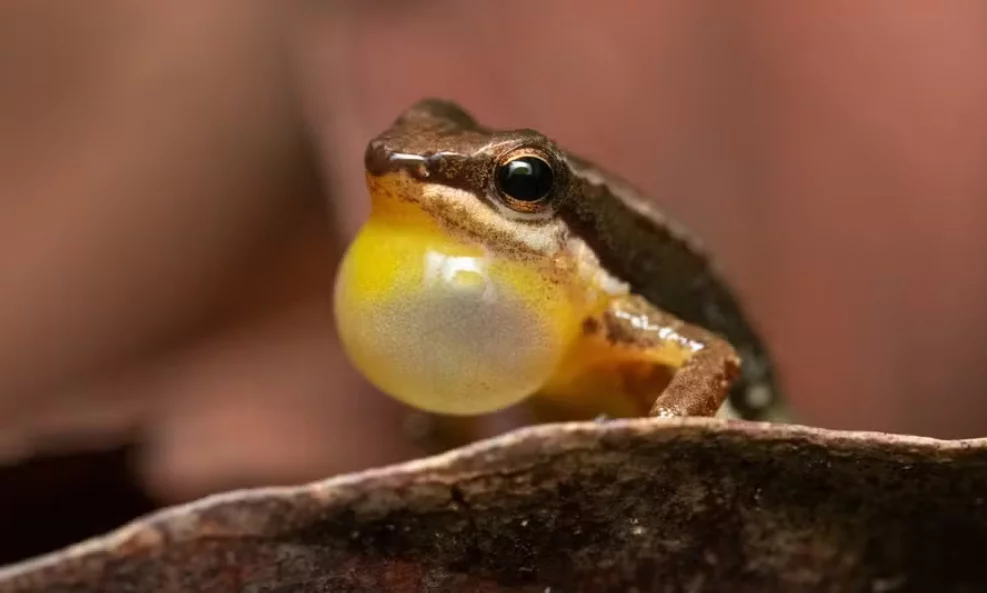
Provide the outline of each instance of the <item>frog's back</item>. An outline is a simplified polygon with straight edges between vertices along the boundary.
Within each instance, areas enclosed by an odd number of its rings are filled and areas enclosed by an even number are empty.
[[[693,234],[660,211],[657,206],[624,180],[603,171],[576,155],[566,154],[580,187],[572,195],[580,196],[566,205],[562,214],[571,228],[583,236],[609,271],[630,286],[632,290],[661,308],[690,323],[702,326],[723,336],[735,347],[742,358],[742,373],[731,391],[730,402],[734,412],[743,418],[781,420],[787,416],[769,351],[711,256]]]

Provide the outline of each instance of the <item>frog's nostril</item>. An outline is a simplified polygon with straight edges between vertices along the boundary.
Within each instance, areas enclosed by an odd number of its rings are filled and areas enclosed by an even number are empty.
[[[384,141],[379,139],[375,139],[368,143],[365,151],[364,158],[365,168],[368,174],[376,176],[382,175],[391,170],[390,157],[390,150],[388,150]]]

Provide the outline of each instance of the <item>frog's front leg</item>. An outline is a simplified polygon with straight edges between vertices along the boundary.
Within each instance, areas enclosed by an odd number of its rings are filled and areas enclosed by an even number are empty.
[[[731,383],[740,373],[740,360],[733,347],[717,335],[700,327],[689,324],[657,308],[641,297],[628,295],[613,298],[603,311],[585,321],[582,334],[553,379],[539,395],[557,407],[600,412],[613,416],[639,416],[645,414],[662,417],[715,415],[725,401]]]

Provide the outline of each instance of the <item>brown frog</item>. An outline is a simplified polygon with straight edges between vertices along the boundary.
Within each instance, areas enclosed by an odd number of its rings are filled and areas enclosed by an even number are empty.
[[[768,352],[712,260],[694,236],[655,207],[627,183],[559,147],[543,135],[530,129],[496,130],[486,128],[453,102],[428,98],[412,106],[391,127],[369,142],[365,157],[372,212],[345,255],[336,283],[336,314],[342,342],[353,363],[381,390],[418,409],[438,414],[471,416],[495,411],[526,401],[591,415],[640,416],[736,415],[751,419],[783,419],[782,404]]]

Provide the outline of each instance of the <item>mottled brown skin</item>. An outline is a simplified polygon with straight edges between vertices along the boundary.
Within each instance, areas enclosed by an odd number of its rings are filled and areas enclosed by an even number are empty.
[[[678,318],[684,333],[701,334],[699,341],[712,346],[707,353],[679,381],[693,385],[693,390],[678,389],[671,408],[689,415],[708,415],[717,398],[698,400],[702,386],[713,381],[733,381],[729,396],[731,407],[744,419],[780,418],[782,405],[769,354],[731,290],[698,240],[661,212],[628,183],[557,147],[551,140],[531,129],[495,130],[485,128],[454,102],[426,98],[409,109],[387,130],[369,143],[364,160],[371,178],[402,169],[415,179],[462,189],[482,198],[492,208],[496,208],[494,173],[500,154],[526,147],[551,157],[555,179],[553,212],[594,251],[602,266],[614,277],[629,285],[633,293],[651,305],[650,317]],[[729,344],[739,352],[742,361],[739,378],[731,369]],[[766,402],[756,405],[763,397],[750,397],[754,390],[771,395]],[[425,160],[405,159],[401,155],[412,155]],[[657,402],[651,413],[664,409]],[[729,343],[724,350],[718,335]],[[520,220],[518,224],[540,224]]]

